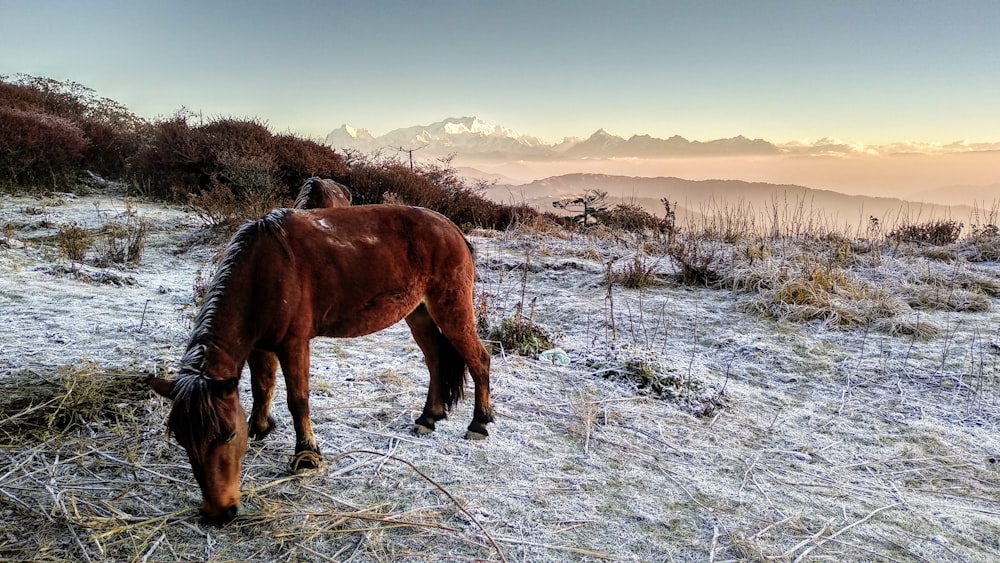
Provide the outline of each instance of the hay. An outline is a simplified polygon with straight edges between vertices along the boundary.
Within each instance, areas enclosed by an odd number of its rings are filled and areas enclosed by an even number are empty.
[[[116,421],[134,405],[149,397],[150,392],[143,379],[133,374],[105,370],[94,364],[86,364],[78,366],[65,367],[48,376],[32,372],[0,378],[0,446],[47,439],[73,427],[97,422]]]

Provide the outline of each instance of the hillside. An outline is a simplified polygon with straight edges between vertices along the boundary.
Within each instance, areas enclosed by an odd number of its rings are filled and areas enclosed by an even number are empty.
[[[819,215],[832,226],[849,226],[851,230],[863,227],[873,216],[890,225],[903,221],[915,222],[941,218],[953,219],[960,222],[967,221],[973,210],[973,205],[944,205],[910,202],[895,198],[848,195],[828,190],[821,190],[795,185],[784,185],[733,180],[707,180],[695,181],[672,177],[632,177],[597,174],[565,174],[521,185],[497,184],[487,190],[486,195],[495,201],[526,203],[540,210],[552,210],[551,202],[565,196],[596,190],[607,192],[609,203],[630,203],[640,205],[649,212],[662,216],[664,209],[661,199],[668,198],[693,218],[722,211],[724,207],[748,205],[758,213],[767,214],[777,209],[782,212],[793,212],[800,206],[808,216]]]

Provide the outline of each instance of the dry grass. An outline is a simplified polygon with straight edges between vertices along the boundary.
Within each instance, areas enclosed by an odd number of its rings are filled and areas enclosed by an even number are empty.
[[[83,365],[64,368],[48,377],[32,373],[0,379],[0,434],[3,445],[18,445],[28,441],[46,441],[67,430],[97,422],[112,421],[129,414],[122,410],[149,397],[149,392],[144,382],[135,376],[119,372],[108,372],[96,365]]]
[[[6,530],[0,538],[0,560],[62,561],[67,560],[121,560],[184,559],[229,560],[282,559],[293,556],[332,561],[358,554],[378,560],[395,560],[407,554],[432,553],[420,546],[441,542],[458,545],[482,558],[504,560],[504,550],[462,502],[413,463],[384,452],[353,450],[327,460],[335,469],[322,474],[279,475],[258,486],[251,484],[244,490],[245,507],[241,517],[224,531],[199,526],[193,495],[198,494],[185,459],[162,433],[165,409],[138,376],[104,372],[96,366],[70,367],[42,379],[37,373],[0,380],[0,468],[0,517]],[[330,481],[374,478],[402,484],[401,496],[385,489],[383,500],[362,507],[330,495]],[[282,467],[271,456],[247,455],[245,471],[274,476],[274,467]],[[161,494],[166,489],[188,491],[192,501],[187,509],[171,510],[172,501]],[[421,508],[413,508],[403,497],[414,494],[426,500],[441,495]],[[265,533],[272,541],[245,547],[241,540]]]

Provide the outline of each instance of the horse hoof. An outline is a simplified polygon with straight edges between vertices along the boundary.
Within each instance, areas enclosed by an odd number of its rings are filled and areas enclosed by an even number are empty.
[[[469,440],[484,440],[488,437],[488,433],[483,432],[479,432],[471,430],[468,430],[465,438]]]
[[[418,424],[414,424],[413,431],[415,434],[420,436],[427,435],[433,433],[434,429],[426,426],[422,424],[416,423]]]
[[[276,420],[272,417],[269,417],[267,424],[263,429],[254,429],[251,425],[248,435],[249,438],[254,441],[258,441],[263,439],[271,433],[275,428],[277,424]]]
[[[316,452],[308,450],[303,450],[294,455],[289,467],[292,473],[296,474],[304,471],[318,469],[322,462],[322,456]]]

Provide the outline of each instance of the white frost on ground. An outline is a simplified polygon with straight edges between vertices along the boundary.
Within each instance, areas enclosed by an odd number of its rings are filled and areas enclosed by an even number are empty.
[[[497,419],[486,442],[463,441],[472,401],[464,401],[431,437],[414,437],[409,430],[423,403],[427,378],[421,355],[403,323],[363,339],[314,341],[312,415],[318,440],[328,462],[322,470],[287,480],[293,436],[280,382],[275,411],[281,427],[264,442],[251,444],[244,477],[244,525],[203,529],[191,511],[181,524],[157,528],[133,553],[107,532],[77,541],[97,558],[202,559],[284,558],[377,560],[499,557],[478,525],[482,525],[510,560],[535,561],[603,558],[650,561],[829,557],[850,560],[994,561],[1000,551],[1000,355],[1000,308],[978,313],[921,313],[944,330],[930,341],[767,320],[741,312],[729,291],[668,285],[642,291],[603,286],[604,260],[628,250],[601,239],[482,233],[476,237],[481,293],[488,293],[493,321],[510,316],[521,299],[573,360],[567,368],[509,355],[494,356],[492,382]],[[138,214],[150,223],[150,237],[140,266],[110,271],[72,264],[43,242],[59,225],[74,222],[94,226],[126,210],[122,200],[106,195],[49,199],[0,197],[0,225],[15,225],[15,235],[0,244],[0,379],[26,375],[51,378],[61,368],[87,362],[141,376],[173,370],[187,338],[196,275],[209,270],[218,245],[191,244],[199,224],[181,209],[137,203]],[[189,470],[113,481],[120,494],[105,502],[128,523],[196,507],[200,497]],[[384,531],[342,536],[295,528],[348,507],[380,506],[394,513],[431,514],[455,533]],[[605,377],[638,360],[696,391],[679,402],[643,395],[629,379]],[[170,445],[154,415],[153,426],[135,446],[136,463],[160,474],[188,464],[181,449]],[[403,464],[357,454],[333,461],[338,453],[373,449],[411,462],[459,501],[477,522]],[[697,407],[722,392],[725,406],[696,417]],[[69,467],[51,478],[71,484],[88,478]],[[302,522],[262,519],[286,508]],[[242,394],[249,408],[249,381],[244,377]],[[151,397],[153,415],[167,408]],[[659,267],[668,273],[673,268],[664,256]]]

